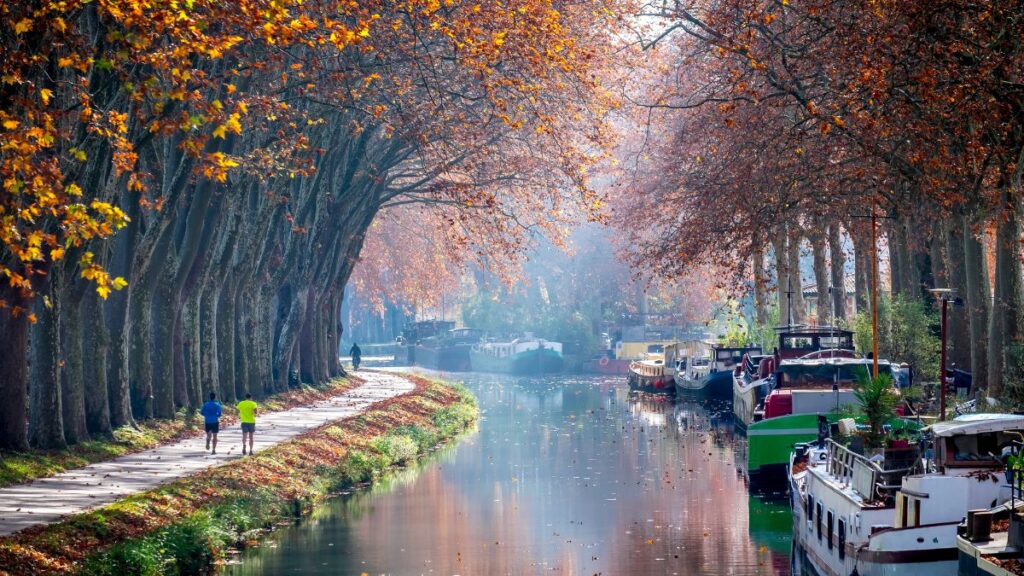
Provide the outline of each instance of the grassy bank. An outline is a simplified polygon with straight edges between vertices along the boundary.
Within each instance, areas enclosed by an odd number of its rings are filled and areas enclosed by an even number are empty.
[[[466,389],[413,377],[417,385],[412,393],[381,402],[360,416],[330,424],[251,457],[128,498],[92,512],[73,516],[58,524],[31,529],[0,540],[0,574],[55,574],[126,575],[193,574],[204,572],[234,546],[247,546],[280,521],[302,515],[335,491],[372,480],[388,468],[409,462],[470,427],[477,417],[476,401]]]
[[[24,483],[39,478],[51,476],[67,470],[78,468],[198,435],[203,433],[202,419],[195,414],[182,410],[174,420],[153,420],[142,422],[136,427],[125,426],[114,430],[109,437],[94,439],[71,446],[64,450],[41,450],[26,452],[12,452],[0,451],[0,487]],[[309,404],[338,395],[363,383],[357,378],[341,378],[322,386],[304,386],[274,395],[259,401],[262,413],[282,410]],[[234,404],[225,404],[223,424],[229,425],[238,420]]]

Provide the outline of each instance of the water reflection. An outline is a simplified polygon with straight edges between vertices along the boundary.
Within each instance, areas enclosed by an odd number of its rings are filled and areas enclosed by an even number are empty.
[[[538,574],[554,571],[571,574],[788,574],[789,519],[787,506],[748,499],[743,479],[736,472],[733,435],[720,405],[672,404],[661,399],[631,399],[621,378],[594,377],[527,379],[463,374],[484,412],[478,432],[420,465],[397,474],[370,490],[338,498],[319,509],[312,519],[275,535],[274,545],[244,553],[241,564],[224,568],[230,574]]]

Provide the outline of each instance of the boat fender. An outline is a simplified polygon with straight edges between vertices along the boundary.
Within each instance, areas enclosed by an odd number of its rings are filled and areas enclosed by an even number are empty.
[[[600,360],[599,361],[599,365],[602,366],[607,366],[609,362],[609,360],[608,356],[602,356]]]

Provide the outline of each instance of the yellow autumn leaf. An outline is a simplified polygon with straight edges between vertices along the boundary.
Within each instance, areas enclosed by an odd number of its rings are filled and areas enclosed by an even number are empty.
[[[111,291],[109,287],[102,285],[97,285],[96,291],[101,298],[105,300],[107,299]]]
[[[240,113],[232,113],[229,117],[225,124],[228,130],[229,130],[235,134],[241,134],[242,129],[241,125],[239,121],[240,117]]]
[[[52,261],[57,261],[63,258],[65,251],[63,248],[58,247],[51,250],[50,255]]]
[[[122,277],[116,277],[112,282],[112,287],[116,290],[120,290],[124,288],[128,285],[127,281]]]
[[[8,130],[13,130],[19,127],[19,122],[14,120],[5,120],[3,123],[3,127]]]
[[[40,96],[44,104],[48,104],[53,94],[52,90],[44,88],[40,90]]]
[[[213,137],[218,138],[224,139],[226,135],[226,131],[227,129],[226,125],[222,124],[213,130]]]
[[[15,32],[17,36],[24,33],[31,29],[32,24],[32,20],[28,18],[24,18],[18,22],[15,26]]]

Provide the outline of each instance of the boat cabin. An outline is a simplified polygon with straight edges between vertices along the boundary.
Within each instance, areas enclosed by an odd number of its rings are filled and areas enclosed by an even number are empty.
[[[664,361],[667,372],[685,374],[695,369],[703,374],[707,374],[707,369],[710,364],[710,345],[702,340],[688,340],[669,344],[663,345]],[[647,355],[657,354],[652,352]]]
[[[496,358],[510,358],[532,350],[544,349],[553,350],[560,355],[562,354],[562,343],[532,338],[529,339],[517,339],[507,342],[482,342],[473,347],[474,351],[492,356]]]
[[[447,331],[446,338],[449,343],[454,345],[463,344],[474,344],[481,341],[484,336],[484,331],[477,329],[464,327]]]
[[[455,325],[454,321],[434,320],[427,320],[412,323],[406,326],[402,332],[402,339],[404,343],[409,345],[416,344],[427,338],[441,336],[454,329]]]
[[[761,347],[757,346],[739,347],[716,346],[713,350],[713,362],[710,372],[731,371],[737,366],[741,364],[745,355],[754,356],[759,356],[763,354]]]
[[[1021,441],[1024,428],[1024,416],[1011,414],[967,414],[950,421],[937,423],[927,429],[933,433],[934,455],[934,465],[940,470],[970,468],[1004,468],[1003,449],[1015,441]]]
[[[665,353],[665,347],[675,342],[667,339],[666,341],[645,341],[641,342],[623,341],[616,342],[615,347],[615,357],[621,359],[636,360],[655,355],[661,355]]]
[[[852,331],[829,326],[813,326],[791,325],[777,328],[778,336],[777,356],[782,360],[802,358],[814,353],[827,351],[836,356],[843,354],[848,356],[853,354],[854,347]]]
[[[1009,414],[968,414],[949,421],[936,423],[925,430],[932,433],[932,447],[926,453],[926,473],[906,476],[896,497],[896,510],[895,527],[899,529],[943,523],[958,523],[963,515],[969,510],[991,507],[1009,498],[1009,489],[1004,477],[1005,465],[1003,451],[1015,441],[1020,441],[1024,430],[1024,416]],[[958,511],[951,515],[950,510]]]
[[[793,414],[803,414],[826,413],[843,405],[857,405],[857,400],[853,388],[855,383],[871,374],[872,360],[849,358],[821,358],[801,360],[789,360],[782,363],[776,372],[774,388],[764,400],[764,419]],[[879,374],[892,374],[892,365],[886,361],[879,361]]]

